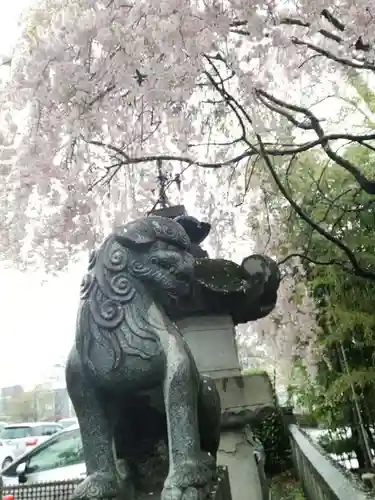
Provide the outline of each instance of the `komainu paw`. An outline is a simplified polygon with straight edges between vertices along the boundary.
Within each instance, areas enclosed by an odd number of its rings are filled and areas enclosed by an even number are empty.
[[[208,454],[202,453],[202,456],[194,460],[188,460],[176,467],[174,471],[168,475],[164,485],[163,491],[161,495],[161,500],[203,500],[207,498],[215,478],[216,470],[215,460]]]
[[[112,499],[118,497],[119,493],[119,489],[117,479],[107,473],[98,472],[87,477],[83,482],[79,484],[70,500],[93,500]]]

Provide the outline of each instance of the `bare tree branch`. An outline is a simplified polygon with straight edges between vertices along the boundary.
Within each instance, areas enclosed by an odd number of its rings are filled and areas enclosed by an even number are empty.
[[[357,61],[339,56],[310,42],[299,39],[300,38],[292,37],[292,43],[297,46],[304,46],[314,51],[314,52],[342,65],[358,69],[366,70],[375,71],[375,65],[367,61]]]
[[[313,259],[310,257],[308,255],[296,252],[294,252],[290,254],[276,262],[280,266],[284,264],[293,258],[298,258],[302,260],[305,260],[312,264],[321,266],[319,265],[327,266],[336,265],[342,267],[342,262],[336,259],[331,259],[326,261],[322,261]]]
[[[314,221],[296,202],[290,195],[285,188],[275,170],[269,157],[266,152],[261,138],[259,134],[256,134],[260,152],[278,188],[281,193],[301,219],[311,226],[314,230],[336,246],[346,255],[356,275],[360,277],[375,281],[375,274],[371,271],[362,268],[359,263],[352,250],[339,239],[334,236]]]
[[[355,179],[361,188],[367,193],[372,195],[375,194],[375,181],[368,178],[352,163],[332,150],[329,144],[329,140],[325,134],[319,120],[312,111],[302,106],[293,105],[280,100],[262,89],[257,89],[256,94],[265,98],[273,104],[268,105],[264,99],[262,101],[268,108],[275,112],[275,105],[279,107],[283,111],[282,115],[288,119],[292,123],[302,129],[310,129],[314,131],[318,137],[319,141],[328,157],[338,165],[339,165],[349,172]],[[303,122],[301,127],[298,123],[291,113],[287,113],[286,109],[296,113],[299,113],[305,116],[307,120]],[[358,142],[365,142],[362,136]],[[345,134],[341,135],[343,139]]]
[[[164,161],[174,161],[211,169],[216,169],[234,164],[252,155],[252,153],[247,150],[237,156],[221,162],[212,163],[199,161],[189,157],[184,156],[172,155],[166,153],[157,155],[149,155],[138,157],[131,157],[122,150],[114,145],[94,140],[89,140],[88,143],[98,147],[116,152],[117,155],[123,158],[121,165],[123,166],[154,162],[159,160]]]

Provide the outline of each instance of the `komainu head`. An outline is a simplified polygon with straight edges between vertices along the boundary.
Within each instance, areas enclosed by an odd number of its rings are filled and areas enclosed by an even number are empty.
[[[123,275],[124,280],[126,274],[133,279],[142,281],[156,296],[157,302],[163,302],[163,295],[179,297],[189,292],[194,273],[194,257],[190,254],[191,242],[183,227],[177,222],[171,219],[154,216],[149,216],[131,222],[115,231],[113,241],[107,249],[104,264],[107,269],[117,273],[117,281],[120,282],[119,275]]]

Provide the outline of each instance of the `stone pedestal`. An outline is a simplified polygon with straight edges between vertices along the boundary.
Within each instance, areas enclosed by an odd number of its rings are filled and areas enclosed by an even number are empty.
[[[272,388],[268,378],[261,375],[250,375],[242,376],[235,339],[235,329],[230,316],[203,316],[187,318],[178,323],[196,361],[199,370],[214,379],[220,394],[222,410],[222,431],[218,457],[218,463],[228,467],[230,486],[233,500],[264,500],[268,495],[264,479],[255,459],[251,430],[249,424],[254,411],[267,406],[273,406]]]
[[[235,339],[235,329],[230,315],[214,316],[210,316],[201,316],[191,317],[178,321],[177,323],[192,352],[199,370],[203,373],[208,375],[214,379],[225,377],[232,377],[241,376],[241,371]]]
[[[233,500],[267,500],[269,495],[268,490],[268,483],[264,470],[264,459],[257,463],[255,459],[253,435],[251,429],[250,422],[262,411],[274,407],[273,392],[268,378],[261,374],[252,374],[239,377],[224,377],[215,381],[220,395],[222,408],[222,430],[218,458],[219,464],[225,464],[228,468]]]
[[[218,455],[218,464],[228,466],[232,496],[233,500],[259,500],[263,498],[262,493],[262,489],[254,454],[252,442],[249,438],[246,426],[242,429],[223,430]]]
[[[227,419],[230,417],[234,419],[236,415],[255,414],[265,408],[274,408],[275,404],[272,386],[267,375],[263,373],[251,373],[236,377],[223,377],[215,380],[217,386],[220,394],[223,416],[227,415]]]

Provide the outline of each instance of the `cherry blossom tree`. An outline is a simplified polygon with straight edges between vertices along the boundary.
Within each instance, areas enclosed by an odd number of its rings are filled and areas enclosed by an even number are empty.
[[[367,148],[374,137],[372,133],[357,135],[331,131],[332,123],[323,128],[322,121],[311,109],[317,98],[313,88],[321,77],[330,88],[348,69],[373,73],[374,39],[373,7],[369,1],[354,2],[339,0],[333,8],[327,1],[286,3],[277,0],[237,1],[210,1],[166,0],[159,3],[85,0],[40,0],[24,15],[22,35],[13,54],[9,81],[1,95],[1,171],[3,180],[0,206],[1,220],[1,255],[20,264],[49,261],[56,268],[67,264],[67,256],[95,243],[102,235],[103,229],[117,217],[126,218],[146,209],[150,193],[155,187],[153,164],[157,158],[170,163],[173,170],[185,171],[183,190],[201,175],[198,167],[215,170],[222,167],[231,167],[235,170],[258,170],[258,176],[252,176],[250,190],[270,174],[286,199],[288,194],[279,181],[274,161],[317,147],[350,173],[362,188],[372,194],[373,184],[355,165],[344,162],[331,145],[340,138],[355,141]],[[298,140],[302,131],[308,134],[302,142]]]
[[[350,1],[284,2],[280,0],[224,1],[165,0],[158,2],[107,0],[37,0],[23,18],[23,30],[12,57],[9,79],[0,96],[0,166],[2,179],[0,201],[0,255],[16,265],[45,265],[50,269],[62,269],[79,252],[96,244],[111,225],[149,211],[157,198],[156,163],[159,159],[172,178],[179,174],[181,191],[170,188],[171,200],[179,200],[215,225],[209,244],[217,252],[237,260],[250,250],[267,252],[287,262],[281,293],[281,307],[271,319],[266,318],[258,329],[275,340],[275,352],[293,352],[291,346],[307,344],[314,334],[314,308],[303,285],[296,295],[296,280],[302,280],[304,270],[297,257],[307,257],[296,250],[294,260],[284,256],[291,252],[277,211],[287,205],[318,233],[340,249],[343,261],[359,276],[375,280],[374,270],[363,267],[350,247],[331,234],[329,228],[307,214],[301,196],[288,190],[287,173],[306,151],[313,151],[346,171],[356,187],[371,195],[375,194],[374,180],[354,161],[338,150],[349,141],[365,149],[374,148],[375,131],[367,122],[353,132],[353,115],[363,112],[361,103],[354,103],[347,88],[353,78],[371,86],[375,67],[374,8],[370,0]],[[288,330],[287,335],[276,335],[276,330]],[[279,193],[275,201],[269,198],[269,193]]]
[[[200,184],[192,188],[197,194],[192,206],[199,207],[196,213],[203,219],[211,221],[212,229],[207,245],[210,256],[229,258],[239,263],[250,253],[266,253],[277,259],[280,255],[281,246],[286,244],[284,230],[284,214],[280,208],[280,200],[270,182],[257,183],[258,189],[253,188],[251,193],[244,202],[243,191],[246,179],[239,171],[227,172],[224,168],[216,171],[198,169]],[[283,276],[280,288],[277,307],[270,315],[256,322],[237,326],[237,341],[241,358],[245,367],[252,367],[254,363],[272,371],[276,368],[276,379],[279,384],[286,384],[295,359],[302,359],[312,375],[319,353],[315,342],[318,329],[315,319],[315,304],[304,283],[305,271],[299,258],[290,258],[283,267]]]

